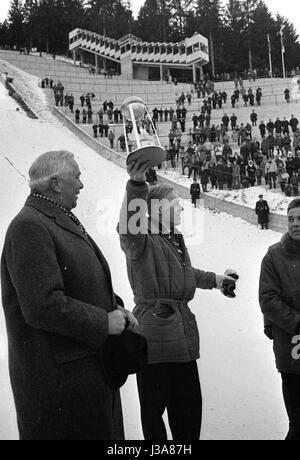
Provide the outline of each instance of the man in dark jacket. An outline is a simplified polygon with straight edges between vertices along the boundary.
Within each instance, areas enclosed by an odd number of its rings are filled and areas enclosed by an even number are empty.
[[[255,111],[256,110],[253,110],[250,116],[250,117],[252,124],[253,127],[257,126],[258,115],[257,114]]]
[[[269,215],[270,211],[269,206],[266,200],[263,199],[263,195],[259,195],[259,200],[256,204],[256,208],[255,211],[258,217],[258,223],[261,227],[262,230],[266,229],[267,230],[268,229],[269,219]]]
[[[261,310],[264,315],[266,335],[274,342],[274,350],[277,368],[281,374],[283,383],[283,395],[290,423],[289,431],[286,440],[300,440],[300,317],[300,203],[300,199],[294,199],[288,207],[288,230],[279,243],[271,247],[263,260],[261,269],[259,295]]]
[[[200,200],[201,191],[199,182],[198,182],[196,178],[195,178],[190,188],[190,193],[192,201],[192,203],[195,207],[196,209],[198,202],[198,200]]]
[[[290,125],[294,134],[295,134],[296,131],[299,123],[298,119],[293,115],[292,116],[290,121]]]
[[[48,152],[37,159],[30,169],[30,185],[32,192],[24,207],[11,224],[7,233],[1,261],[1,282],[3,306],[6,320],[9,349],[10,374],[21,440],[103,440],[124,439],[120,393],[112,388],[106,380],[101,358],[102,348],[109,335],[120,335],[124,329],[128,318],[132,325],[135,321],[132,314],[124,310],[122,300],[114,294],[109,266],[100,250],[71,211],[77,204],[78,196],[83,186],[78,165],[70,152]]]
[[[202,414],[202,399],[198,371],[196,362],[199,357],[199,334],[196,321],[188,306],[195,294],[196,288],[211,290],[215,288],[223,289],[225,283],[235,282],[231,277],[198,270],[192,267],[183,236],[176,228],[181,222],[182,207],[179,199],[171,187],[163,186],[147,187],[145,174],[151,163],[131,162],[128,167],[128,173],[131,179],[127,185],[127,191],[120,215],[119,231],[122,250],[126,255],[128,275],[133,291],[136,306],[134,313],[140,324],[140,333],[147,338],[149,349],[149,366],[138,375],[138,383],[143,431],[146,440],[167,440],[167,434],[163,418],[163,414],[167,408],[170,426],[174,440],[199,440]]]
[[[230,119],[231,121],[231,125],[232,131],[236,129],[237,123],[237,116],[234,114],[233,114]]]

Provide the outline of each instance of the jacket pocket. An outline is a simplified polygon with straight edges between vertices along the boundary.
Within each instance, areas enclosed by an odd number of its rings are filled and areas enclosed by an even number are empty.
[[[184,338],[184,332],[182,320],[181,315],[177,312],[173,312],[170,316],[166,318],[159,316],[153,312],[147,312],[143,317],[140,326],[140,333],[146,337],[148,341],[153,341],[168,342],[178,340]]]

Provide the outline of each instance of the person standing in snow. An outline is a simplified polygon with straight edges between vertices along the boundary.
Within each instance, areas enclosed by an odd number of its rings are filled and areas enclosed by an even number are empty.
[[[288,209],[288,232],[284,235],[279,243],[269,248],[268,252],[262,262],[260,278],[259,295],[260,306],[264,317],[265,334],[273,343],[277,369],[281,375],[282,382],[283,396],[289,420],[289,430],[286,440],[291,441],[300,441],[300,355],[299,351],[300,335],[300,257],[300,198],[290,201]]]
[[[174,440],[199,440],[201,427],[202,411],[202,399],[197,364],[199,356],[199,333],[196,321],[187,304],[194,298],[196,288],[212,290],[219,289],[224,292],[224,287],[228,282],[234,290],[236,281],[231,277],[193,269],[183,235],[176,229],[181,222],[182,205],[172,187],[159,185],[148,188],[145,174],[151,162],[141,164],[137,161],[128,165],[129,180],[127,186],[126,194],[121,210],[118,230],[122,249],[126,256],[128,275],[133,291],[136,307],[133,312],[140,324],[140,332],[148,340],[149,354],[149,366],[138,375],[138,387],[141,409],[143,432],[146,440],[167,440],[167,433],[163,418],[163,414],[167,408],[171,431]],[[135,224],[137,211],[141,225],[137,228]]]
[[[76,124],[79,124],[80,122],[80,109],[77,108],[75,112],[75,118]]]
[[[124,436],[120,393],[109,383],[101,357],[102,351],[108,337],[123,334],[127,321],[131,328],[137,328],[137,322],[131,312],[125,310],[122,299],[114,294],[109,265],[100,250],[71,211],[76,207],[79,194],[83,188],[80,169],[72,153],[64,151],[43,153],[33,164],[29,172],[31,193],[24,207],[9,226],[1,259],[1,282],[3,307],[6,319],[9,347],[10,375],[15,402],[20,436],[20,440],[123,440]]]
[[[256,206],[255,211],[258,217],[258,223],[261,227],[262,230],[266,229],[267,230],[268,229],[269,219],[270,210],[267,201],[263,199],[263,195],[259,195],[259,200],[256,204]]]
[[[115,135],[113,131],[114,130],[110,130],[108,136],[108,137],[110,144],[110,148],[113,149],[114,149],[114,145]]]
[[[191,200],[192,198],[192,203],[196,209],[197,205],[197,204],[200,199],[201,191],[200,185],[196,177],[193,182],[193,184],[191,184],[190,190]]]

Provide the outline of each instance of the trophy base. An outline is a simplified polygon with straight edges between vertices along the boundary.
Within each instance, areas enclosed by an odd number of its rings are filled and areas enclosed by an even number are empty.
[[[134,151],[128,155],[127,160],[127,165],[134,161],[138,161],[142,165],[146,163],[150,162],[149,168],[152,168],[167,160],[166,159],[166,151],[162,147],[154,146],[147,146]]]

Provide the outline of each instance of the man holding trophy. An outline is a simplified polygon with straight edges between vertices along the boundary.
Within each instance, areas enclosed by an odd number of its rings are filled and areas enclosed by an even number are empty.
[[[177,229],[181,222],[182,207],[179,198],[171,187],[160,185],[149,187],[146,183],[146,171],[163,161],[165,152],[157,141],[158,137],[154,136],[152,145],[142,146],[139,137],[137,123],[147,111],[142,101],[137,98],[131,98],[122,105],[123,116],[133,123],[137,149],[129,154],[127,161],[130,179],[127,185],[127,191],[120,214],[119,231],[121,246],[126,256],[129,280],[134,294],[135,307],[134,314],[140,323],[140,333],[148,340],[149,354],[149,364],[137,377],[144,436],[146,440],[167,440],[167,432],[162,416],[167,408],[170,428],[174,440],[199,440],[200,436],[202,416],[202,397],[197,365],[199,354],[199,334],[195,316],[190,310],[188,304],[194,297],[196,289],[220,289],[223,294],[231,298],[235,297],[237,274],[232,270],[227,271],[225,276],[193,269],[183,236]]]

